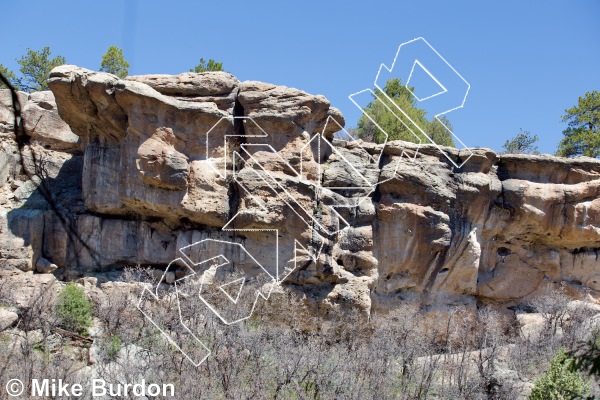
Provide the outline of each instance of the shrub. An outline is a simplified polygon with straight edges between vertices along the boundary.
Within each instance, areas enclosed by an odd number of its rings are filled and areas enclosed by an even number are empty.
[[[59,294],[55,309],[56,315],[65,329],[79,333],[84,334],[87,328],[91,326],[92,322],[92,304],[87,298],[82,288],[70,282],[63,288]]]
[[[534,387],[527,400],[544,400],[573,399],[585,397],[590,391],[589,383],[576,371],[572,370],[571,365],[573,361],[564,350],[560,350],[553,359],[546,373],[534,381]]]
[[[103,345],[104,357],[106,361],[115,361],[119,353],[122,348],[122,340],[118,335],[114,335],[104,342]]]

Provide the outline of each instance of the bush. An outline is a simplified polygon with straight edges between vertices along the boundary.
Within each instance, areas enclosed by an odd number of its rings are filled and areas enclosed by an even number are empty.
[[[585,397],[589,393],[590,389],[589,383],[576,371],[572,370],[571,365],[573,361],[564,350],[560,350],[553,359],[546,373],[534,381],[534,387],[528,398],[530,400],[544,400],[573,399]]]
[[[535,144],[539,139],[537,135],[533,135],[528,131],[524,131],[521,129],[520,133],[511,139],[506,141],[503,146],[502,154],[539,154],[538,148]]]
[[[59,294],[55,310],[56,315],[65,329],[79,333],[84,334],[87,328],[91,326],[92,322],[92,304],[87,298],[82,288],[70,282],[63,288]]]
[[[106,348],[106,358],[111,361],[115,360],[116,359],[119,352],[122,348],[122,342],[119,336],[116,335],[111,337],[111,338],[108,342]]]

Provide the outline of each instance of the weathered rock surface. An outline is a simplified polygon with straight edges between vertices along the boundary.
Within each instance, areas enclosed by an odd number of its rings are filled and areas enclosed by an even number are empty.
[[[41,258],[57,266],[56,276],[74,276],[136,264],[162,269],[180,255],[179,248],[206,238],[237,241],[274,276],[285,277],[287,287],[307,293],[323,313],[332,315],[352,308],[367,313],[374,309],[389,309],[411,300],[427,308],[456,305],[474,307],[479,302],[507,305],[520,304],[549,286],[563,284],[573,297],[600,296],[600,160],[586,158],[568,159],[546,156],[498,155],[487,149],[477,149],[462,169],[455,169],[438,148],[396,141],[381,145],[333,139],[345,122],[341,114],[324,97],[262,82],[240,82],[230,74],[218,72],[129,77],[125,80],[73,66],[62,66],[53,70],[49,80],[61,122],[49,92],[24,95],[26,133],[40,143],[36,148],[49,162],[48,184],[68,222],[67,230],[16,165],[15,144],[10,137],[12,120],[6,91],[0,92],[0,127],[3,139],[0,164],[9,167],[2,170],[1,258],[4,269],[31,271]],[[446,153],[458,162],[466,156],[458,150],[445,148]]]
[[[36,272],[49,274],[57,270],[58,266],[54,264],[42,257],[39,257],[39,258],[36,263]]]
[[[0,308],[0,331],[7,329],[15,323],[18,319],[18,315],[15,313],[11,311]]]
[[[154,75],[132,76],[127,77],[126,80],[138,82],[145,84],[162,94],[187,101],[214,103],[221,109],[231,112],[234,106],[239,85],[239,81],[233,75],[223,72],[207,72],[203,74],[191,73],[184,73],[176,76],[168,75]]]
[[[3,282],[9,282],[12,290],[3,289],[3,302],[19,309],[25,310],[35,304],[35,302],[53,303],[61,287],[61,283],[51,274],[33,274],[33,272],[18,273],[2,270],[0,273],[0,279]]]
[[[28,136],[43,143],[46,148],[50,148],[56,150],[77,151],[81,151],[80,141],[78,136],[74,134],[66,123],[60,118],[56,109],[56,103],[52,92],[46,91],[31,93],[23,109],[23,114],[24,128]]]

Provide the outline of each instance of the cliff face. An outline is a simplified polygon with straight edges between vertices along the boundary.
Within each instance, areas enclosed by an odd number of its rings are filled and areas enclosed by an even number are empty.
[[[457,150],[395,141],[382,145],[352,141],[345,133],[343,116],[324,97],[261,82],[240,82],[228,73],[137,76],[125,79],[68,65],[54,69],[48,82],[52,91],[21,95],[25,131],[32,139],[37,158],[44,163],[44,181],[67,220],[67,229],[18,166],[8,90],[0,93],[2,223],[0,230],[2,264],[5,271],[50,271],[71,278],[137,264],[164,269],[169,262],[185,255],[185,247],[206,239],[242,244],[244,255],[221,249],[230,261],[248,264],[248,255],[284,286],[307,293],[325,311],[355,307],[363,312],[396,307],[408,300],[429,308],[446,305],[475,306],[479,301],[515,306],[551,285],[563,285],[573,297],[600,295],[600,161],[588,158],[568,159],[545,156],[497,155],[489,149],[476,149],[463,167],[457,170],[447,157],[460,164],[467,155]],[[199,266],[203,252],[194,255]]]

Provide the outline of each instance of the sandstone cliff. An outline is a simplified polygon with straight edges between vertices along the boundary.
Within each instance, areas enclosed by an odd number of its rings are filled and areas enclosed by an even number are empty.
[[[35,269],[68,279],[95,274],[106,279],[110,271],[137,264],[163,270],[187,245],[209,238],[239,243],[287,288],[305,293],[325,313],[354,308],[366,313],[394,308],[410,300],[429,310],[456,305],[474,307],[480,302],[509,306],[519,305],[548,286],[563,285],[572,296],[597,298],[600,293],[600,161],[587,158],[567,159],[548,156],[498,155],[488,149],[476,149],[462,169],[455,169],[446,155],[460,164],[467,155],[457,150],[395,141],[384,145],[356,142],[345,136],[343,116],[324,98],[293,89],[254,81],[240,82],[230,74],[218,72],[138,76],[124,79],[71,66],[54,68],[49,80],[51,91],[20,95],[25,130],[44,169],[41,178],[67,220],[66,227],[49,207],[35,180],[29,180],[19,166],[17,146],[13,138],[10,93],[0,90],[1,259],[5,276]]]

